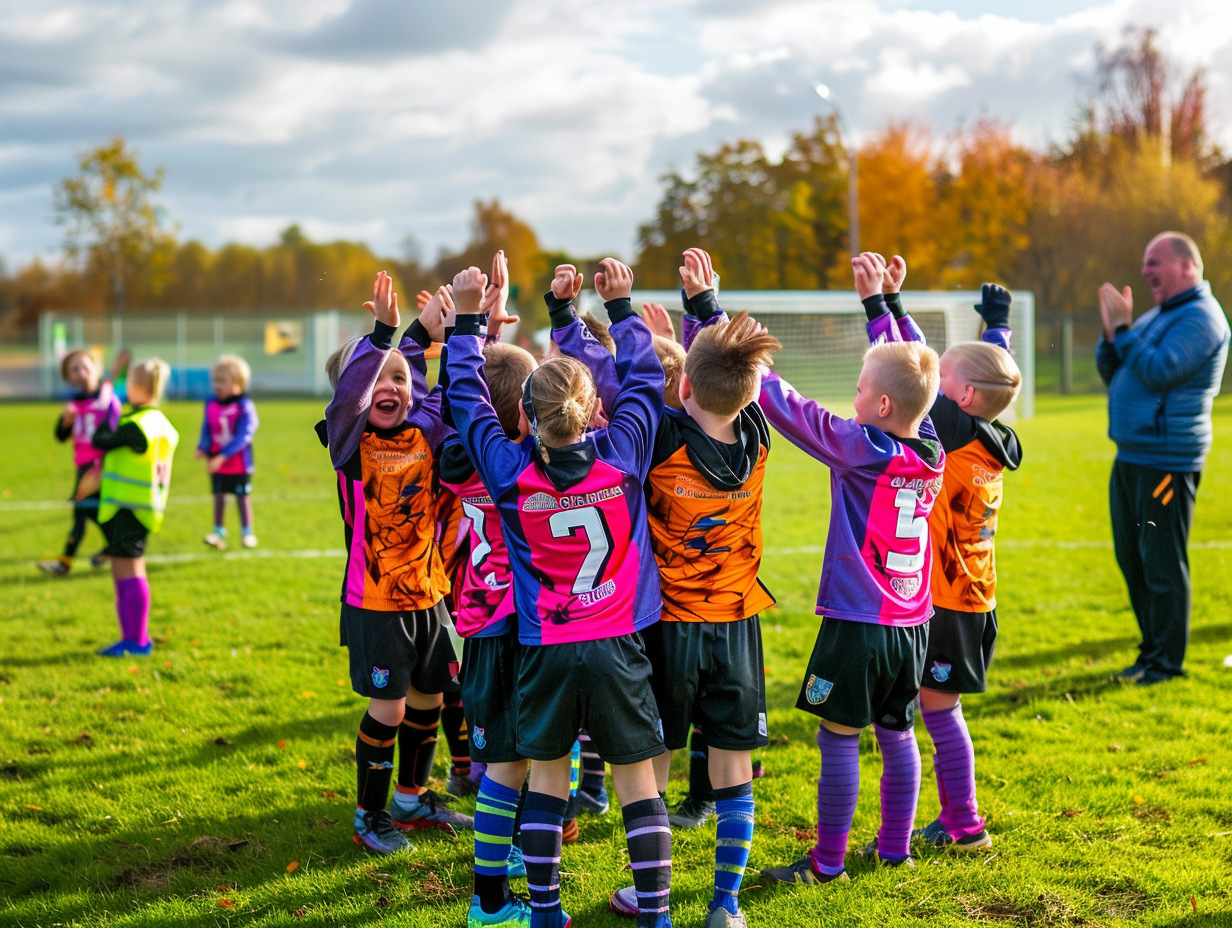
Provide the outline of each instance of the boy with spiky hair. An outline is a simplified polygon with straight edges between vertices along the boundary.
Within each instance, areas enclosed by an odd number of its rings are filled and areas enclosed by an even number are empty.
[[[886,324],[869,325],[870,343],[858,381],[853,420],[842,419],[803,397],[768,369],[763,372],[760,402],[769,420],[785,437],[830,468],[833,501],[816,611],[823,618],[796,706],[820,717],[821,772],[818,785],[818,840],[808,855],[793,864],[762,871],[772,881],[817,883],[846,878],[844,859],[859,787],[859,735],[873,724],[884,762],[881,784],[882,822],[878,835],[878,855],[887,865],[909,863],[911,832],[918,800],[921,760],[912,728],[932,609],[929,585],[931,558],[927,521],[942,485],[946,455],[927,416],[938,390],[937,354],[919,342],[878,344]],[[853,259],[857,290],[863,299],[876,295],[882,302],[883,266],[865,254]]]

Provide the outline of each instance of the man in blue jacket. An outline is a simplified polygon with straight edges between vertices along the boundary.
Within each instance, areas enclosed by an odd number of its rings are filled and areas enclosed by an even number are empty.
[[[1110,483],[1111,517],[1116,555],[1142,635],[1138,660],[1120,674],[1123,680],[1148,686],[1180,675],[1189,635],[1190,591],[1187,545],[1197,487],[1212,438],[1211,403],[1219,391],[1228,351],[1230,332],[1223,310],[1203,280],[1203,265],[1196,243],[1184,233],[1164,232],[1152,239],[1145,250],[1142,272],[1157,305],[1133,322],[1131,289],[1120,291],[1107,282],[1099,289],[1104,335],[1095,352],[1098,369],[1109,390],[1109,435],[1118,447]]]

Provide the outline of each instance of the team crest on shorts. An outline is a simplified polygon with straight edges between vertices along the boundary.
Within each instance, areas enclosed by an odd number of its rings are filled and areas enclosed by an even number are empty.
[[[486,745],[486,737],[484,729],[478,726],[474,726],[472,734],[471,741],[478,750],[483,750]]]
[[[760,737],[767,737],[768,729],[766,713],[759,713],[758,718],[758,732]]]
[[[383,669],[373,666],[371,674],[372,681],[375,687],[379,688],[383,688],[389,683],[389,669]]]
[[[805,696],[809,703],[815,705],[819,705],[825,702],[832,691],[833,683],[819,678],[815,675],[810,675],[805,688]]]
[[[946,682],[950,676],[952,665],[938,662],[934,662],[930,672],[933,677],[937,682],[942,683]]]

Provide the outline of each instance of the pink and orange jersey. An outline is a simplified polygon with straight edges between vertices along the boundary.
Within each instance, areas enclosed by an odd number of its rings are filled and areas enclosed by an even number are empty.
[[[216,473],[231,475],[252,473],[254,468],[252,443],[259,423],[254,403],[245,393],[221,401],[212,397],[205,404],[198,449],[210,457],[222,455],[225,459]]]
[[[518,443],[507,438],[492,407],[482,372],[483,360],[478,317],[461,316],[448,347],[449,400],[459,437],[498,510],[512,570],[520,641],[528,646],[604,639],[631,634],[659,620],[662,603],[656,565],[650,541],[642,485],[649,469],[653,439],[662,411],[663,374],[653,350],[651,333],[625,299],[608,305],[612,335],[620,349],[616,365],[622,389],[611,410],[609,427],[589,433],[574,446],[552,449],[547,462],[529,438]]]
[[[120,401],[116,395],[110,382],[104,381],[95,394],[76,394],[67,404],[74,414],[73,423],[70,430],[63,430],[57,425],[57,437],[62,441],[71,437],[73,444],[74,465],[79,468],[103,459],[104,452],[94,447],[91,441],[95,432],[101,425],[112,431],[117,427],[122,409]]]

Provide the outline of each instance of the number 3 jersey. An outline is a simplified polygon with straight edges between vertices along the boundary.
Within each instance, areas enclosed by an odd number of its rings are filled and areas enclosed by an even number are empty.
[[[449,401],[458,434],[498,509],[512,570],[520,642],[531,646],[604,639],[631,634],[659,620],[662,603],[657,569],[649,537],[642,485],[650,465],[652,440],[662,412],[663,373],[653,350],[650,332],[624,299],[608,307],[618,351],[617,369],[622,388],[608,425],[569,447],[537,450],[532,438],[515,443],[506,437],[492,408],[482,372],[483,356],[476,317],[460,316],[447,355]]]
[[[923,624],[931,618],[930,578],[933,563],[927,522],[943,483],[945,455],[929,418],[922,420],[919,439],[899,439],[873,427],[838,417],[798,393],[768,368],[763,374],[759,403],[771,424],[792,443],[831,468],[831,516],[815,613],[838,619],[903,627]]]

